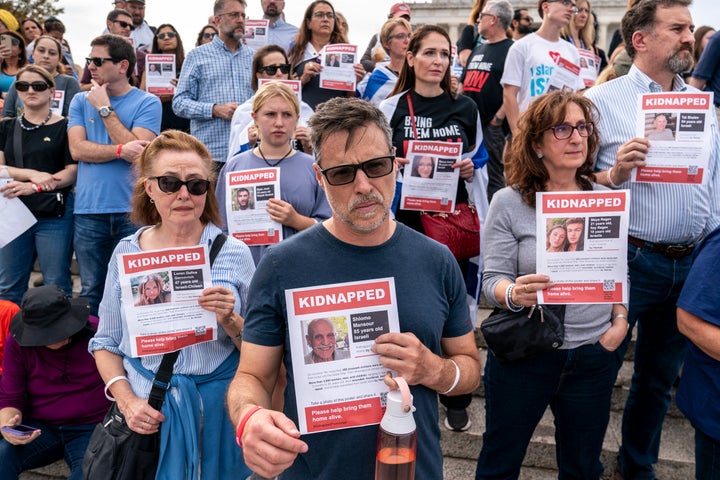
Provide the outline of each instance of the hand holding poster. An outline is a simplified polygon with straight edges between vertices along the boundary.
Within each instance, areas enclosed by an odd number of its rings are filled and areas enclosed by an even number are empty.
[[[394,278],[377,279],[288,290],[285,292],[288,316],[288,323],[300,433],[305,434],[375,424],[381,421],[387,388],[382,381],[387,369],[380,364],[378,355],[370,350],[379,335],[390,332],[400,332]]]
[[[356,63],[357,53],[357,46],[348,44],[329,44],[324,47],[321,53],[321,59],[323,67],[320,73],[320,87],[326,89],[346,91],[354,91],[356,87],[356,78],[354,67]]]
[[[230,172],[225,177],[227,195],[225,201],[225,205],[228,230],[231,235],[249,245],[269,245],[278,243],[283,239],[282,225],[278,222],[273,221],[266,209],[267,201],[272,198],[281,198],[280,185],[280,168],[265,168],[250,170]]]
[[[536,197],[536,228],[537,242],[536,265],[537,273],[547,274],[556,286],[544,291],[538,291],[538,303],[553,304],[628,303],[627,266],[627,242],[629,219],[629,190],[610,191],[558,192],[537,192]]]
[[[454,212],[456,203],[456,195],[459,178],[459,169],[451,166],[461,160],[462,150],[462,142],[410,141],[408,147],[406,155],[410,162],[404,169],[402,185],[400,209],[439,212]]]
[[[217,339],[217,323],[215,314],[200,307],[198,300],[204,289],[212,286],[207,246],[199,246],[146,251],[120,255],[118,259],[123,309],[130,338],[131,356],[136,357],[167,353],[192,345]]]
[[[675,92],[642,94],[638,99],[637,136],[650,140],[650,147],[645,158],[646,166],[633,169],[631,179],[636,182],[657,183],[701,184],[707,183],[707,171],[710,154],[712,123],[709,118],[715,115],[712,92],[693,93]]]

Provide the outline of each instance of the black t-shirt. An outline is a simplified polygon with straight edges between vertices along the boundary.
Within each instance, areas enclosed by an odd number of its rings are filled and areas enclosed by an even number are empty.
[[[70,154],[67,133],[68,118],[64,118],[56,123],[47,125],[32,131],[22,131],[22,145],[23,167],[49,173],[56,173],[64,169],[66,165],[75,163]],[[0,121],[0,146],[4,154],[6,164],[10,166],[18,166],[15,157],[13,135],[15,124],[15,118]],[[25,126],[32,126],[26,122]]]
[[[458,52],[468,49],[472,50],[477,46],[479,41],[480,41],[480,37],[477,31],[477,27],[474,25],[465,25],[458,40],[456,44]]]
[[[503,74],[505,61],[508,51],[514,42],[510,39],[506,39],[492,44],[487,43],[480,45],[473,50],[468,59],[465,71],[461,79],[463,86],[463,94],[473,100],[479,109],[482,126],[488,125],[493,116],[501,106],[503,102],[503,88],[500,82]]]

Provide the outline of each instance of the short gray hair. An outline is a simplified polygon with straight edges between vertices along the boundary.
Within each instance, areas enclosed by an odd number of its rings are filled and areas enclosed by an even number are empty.
[[[362,99],[343,97],[335,97],[319,105],[307,123],[311,130],[310,138],[318,165],[322,162],[322,143],[330,136],[339,132],[348,132],[348,137],[346,145],[346,150],[353,141],[358,130],[369,125],[375,125],[384,133],[387,144],[388,150],[392,150],[391,130],[387,119],[383,113],[372,104]]]
[[[500,25],[503,30],[508,30],[513,19],[514,13],[512,5],[506,0],[491,0],[486,5],[485,10],[489,13],[496,16]]]

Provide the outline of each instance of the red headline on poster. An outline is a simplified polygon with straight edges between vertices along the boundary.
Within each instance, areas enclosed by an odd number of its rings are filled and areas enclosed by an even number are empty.
[[[391,304],[390,286],[387,281],[348,285],[297,292],[292,293],[295,315],[310,314],[341,309],[351,309]]]
[[[139,337],[136,338],[137,351],[139,356],[157,354],[178,350],[182,348],[202,342],[213,340],[213,329],[209,328],[201,333],[197,333],[193,331],[178,332],[171,334],[152,335]]]
[[[420,143],[415,143],[413,147],[412,153],[416,155],[424,153],[440,155],[445,155],[453,157],[459,156],[462,152],[462,144],[450,145],[444,142],[424,142]]]
[[[571,193],[548,196],[543,196],[542,213],[566,213],[571,211],[573,214],[582,213],[617,212],[625,209],[626,194],[624,192],[610,193],[605,192],[601,194],[584,194],[580,195]]]
[[[202,246],[197,246],[174,250],[164,250],[160,252],[146,253],[140,253],[132,255],[127,255],[123,257],[124,267],[125,274],[131,274],[147,270],[164,267],[165,268],[177,267],[200,266],[206,264],[205,253]]]
[[[175,61],[174,56],[172,55],[154,54],[148,54],[146,57],[146,63],[159,62],[165,62],[174,63]]]
[[[337,52],[356,53],[356,47],[353,45],[339,44],[334,45],[328,45],[324,48],[326,53],[333,52]]]
[[[605,285],[601,282],[595,283],[563,283],[556,286],[543,292],[545,303],[552,304],[579,303],[609,302],[616,303],[622,303],[623,284],[620,282],[616,282],[611,289],[607,289]]]
[[[572,73],[577,76],[579,76],[580,72],[580,68],[579,66],[564,58],[560,57],[558,60],[557,64],[562,68]]]
[[[277,169],[258,169],[249,171],[233,172],[230,173],[230,185],[232,186],[242,184],[265,182],[273,182],[277,181]]]
[[[382,419],[383,411],[378,397],[374,397],[356,401],[336,403],[327,405],[305,408],[306,423],[309,433],[313,433],[327,430],[360,426],[379,423]]]
[[[708,110],[710,99],[709,94],[698,93],[694,94],[689,93],[687,94],[681,94],[653,95],[643,97],[642,109],[652,109],[665,108],[687,110]]]

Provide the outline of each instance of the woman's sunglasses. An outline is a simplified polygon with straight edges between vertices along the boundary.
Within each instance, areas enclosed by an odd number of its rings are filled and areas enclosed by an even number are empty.
[[[162,40],[167,39],[165,38],[171,39],[175,38],[177,35],[176,33],[172,32],[168,32],[164,33],[161,33],[156,35],[158,39]]]
[[[50,86],[46,82],[38,81],[31,82],[23,81],[16,81],[15,86],[16,90],[20,92],[27,92],[31,86],[35,92],[42,92],[47,90]]]
[[[185,181],[183,181],[173,176],[155,176],[153,177],[148,177],[152,180],[157,180],[160,190],[166,193],[175,193],[179,191],[183,185],[187,187],[188,192],[192,195],[198,196],[206,193],[210,185],[209,180],[197,179],[192,179]]]
[[[212,32],[206,32],[202,34],[203,39],[207,39],[214,38],[216,35],[216,33]]]
[[[269,75],[275,75],[278,69],[280,70],[282,74],[287,74],[290,72],[291,64],[282,64],[280,65],[270,65],[263,67],[259,67],[257,71],[266,73]]]

